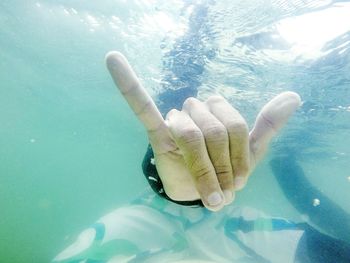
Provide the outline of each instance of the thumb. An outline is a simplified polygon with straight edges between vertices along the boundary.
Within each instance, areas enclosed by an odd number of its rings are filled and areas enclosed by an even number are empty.
[[[260,112],[257,117],[253,128],[249,136],[250,146],[250,150],[254,157],[256,162],[260,160],[264,154],[267,148],[270,141],[286,123],[291,115],[294,113],[301,104],[300,96],[296,93],[288,91],[280,94],[275,97],[264,106]]]

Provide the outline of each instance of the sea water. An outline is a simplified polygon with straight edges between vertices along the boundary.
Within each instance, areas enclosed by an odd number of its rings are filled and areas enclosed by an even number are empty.
[[[169,1],[147,0],[60,1],[2,0],[0,6],[0,262],[48,262],[61,250],[74,241],[78,233],[103,215],[131,201],[148,187],[141,171],[141,162],[148,143],[144,130],[112,83],[104,64],[104,55],[111,50],[118,50],[125,54],[148,91],[158,103],[167,89],[176,90],[188,85],[197,89],[199,98],[203,100],[214,94],[221,94],[242,113],[251,127],[260,108],[273,96],[285,90],[298,91],[304,103],[272,145],[269,154],[252,175],[246,188],[238,193],[234,205],[254,207],[270,215],[298,221],[310,207],[323,207],[325,197],[344,211],[350,214],[350,143],[348,139],[350,124],[350,36],[349,3],[336,1]],[[305,176],[312,186],[311,196],[297,208],[290,202],[298,193],[298,189],[290,188],[284,191],[276,175],[295,176],[293,167],[286,163],[286,169],[273,170],[270,162],[282,156],[296,159]],[[315,219],[303,218],[322,232],[335,235],[347,230],[341,226],[345,217],[336,219],[338,229],[334,232],[335,224],[326,227]],[[172,101],[158,105],[164,111],[173,106]],[[187,69],[185,63],[189,61],[198,66]],[[192,13],[201,8],[197,16]]]

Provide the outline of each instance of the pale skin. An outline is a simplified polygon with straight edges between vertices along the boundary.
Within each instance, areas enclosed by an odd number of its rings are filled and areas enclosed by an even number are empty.
[[[115,83],[134,112],[146,129],[155,157],[155,164],[167,195],[174,200],[181,201],[189,201],[201,199],[205,207],[212,211],[218,211],[226,205],[232,203],[235,197],[235,192],[242,189],[245,185],[249,176],[265,154],[271,140],[284,125],[301,104],[300,96],[293,92],[283,92],[272,99],[262,108],[257,117],[253,128],[249,132],[247,123],[240,113],[221,96],[212,96],[202,102],[195,98],[188,98],[184,103],[181,111],[174,109],[169,112],[164,120],[154,102],[140,82],[126,59],[121,53],[113,51],[106,54],[106,64]]]

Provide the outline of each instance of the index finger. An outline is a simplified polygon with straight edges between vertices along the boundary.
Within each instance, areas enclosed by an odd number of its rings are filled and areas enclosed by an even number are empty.
[[[142,86],[135,73],[131,67],[127,60],[121,53],[116,51],[111,51],[106,56],[106,64],[109,71],[116,85],[119,89],[131,108],[139,119],[143,124],[148,132],[154,131],[161,126],[164,122],[164,120],[161,114],[157,108],[154,102],[143,86]]]

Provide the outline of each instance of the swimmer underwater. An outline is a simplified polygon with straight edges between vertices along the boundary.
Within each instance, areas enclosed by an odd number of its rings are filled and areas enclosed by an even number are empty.
[[[157,194],[147,193],[135,200],[130,205],[119,208],[99,220],[80,234],[76,242],[67,248],[56,257],[52,262],[153,262],[301,262],[350,262],[349,233],[342,234],[321,232],[306,222],[297,223],[281,218],[274,218],[252,208],[234,206],[235,192],[243,189],[249,177],[256,165],[264,156],[271,140],[284,125],[301,104],[300,96],[293,92],[282,92],[265,105],[257,116],[253,129],[249,133],[245,119],[222,96],[211,96],[204,102],[192,97],[185,100],[181,110],[171,109],[164,119],[154,102],[140,82],[125,57],[120,52],[109,52],[106,57],[106,64],[117,87],[147,131],[150,144],[143,162],[143,171],[152,188]],[[291,157],[275,159],[271,162],[272,170],[291,202],[295,202],[289,188],[293,188],[291,184],[308,184],[307,180],[297,162]],[[346,213],[329,201],[330,211],[337,213]],[[285,184],[281,178],[285,172],[286,167],[288,176],[294,178]],[[304,213],[309,212],[295,203],[296,208]],[[312,190],[309,186],[301,196]],[[310,215],[317,218],[311,211]]]
[[[254,208],[235,205],[235,194],[244,188],[257,163],[264,158],[270,142],[302,103],[299,95],[293,92],[284,92],[271,99],[261,110],[251,131],[248,130],[247,122],[235,108],[222,96],[212,96],[202,102],[197,97],[206,58],[210,58],[212,51],[206,50],[202,34],[210,35],[207,6],[198,3],[191,14],[188,32],[177,40],[173,49],[164,55],[163,62],[166,72],[162,83],[164,92],[158,95],[157,106],[140,82],[125,57],[120,52],[109,52],[106,57],[107,67],[116,85],[137,117],[146,129],[150,144],[147,149],[142,165],[143,172],[153,191],[148,191],[130,203],[104,216],[81,233],[75,242],[56,256],[53,262],[58,263],[96,262],[117,263],[209,262],[296,263],[317,263],[350,262],[350,215],[312,186],[294,155],[296,151],[284,151],[270,162],[272,172],[284,195],[300,214],[306,215],[309,219],[301,222],[293,222],[283,218],[270,216]],[[305,206],[305,201],[315,196],[322,198],[322,206]]]

